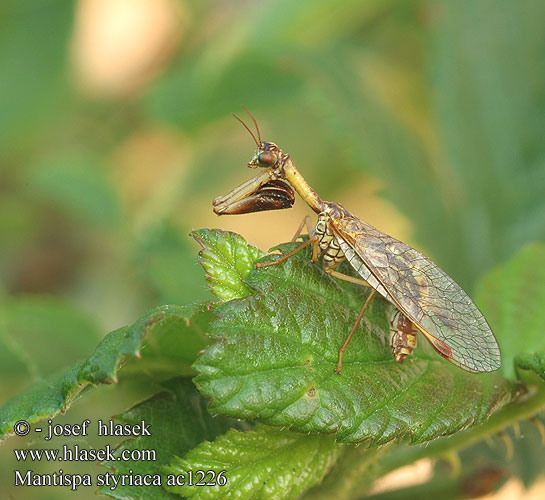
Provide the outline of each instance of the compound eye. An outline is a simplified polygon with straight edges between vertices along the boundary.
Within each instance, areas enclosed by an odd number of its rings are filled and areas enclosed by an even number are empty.
[[[274,165],[277,161],[277,156],[273,153],[269,151],[264,151],[266,152],[261,152],[258,156],[258,160],[261,166],[265,167],[269,167]]]

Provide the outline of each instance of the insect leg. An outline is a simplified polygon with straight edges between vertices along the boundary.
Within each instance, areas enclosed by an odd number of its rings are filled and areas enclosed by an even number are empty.
[[[310,216],[306,215],[303,220],[299,226],[295,234],[291,240],[291,241],[295,241],[301,234],[304,226],[306,225],[308,235],[311,236],[313,229]]]
[[[369,295],[360,312],[350,332],[350,333],[345,342],[339,351],[338,365],[337,366],[336,371],[339,375],[341,373],[342,365],[342,360],[343,354],[349,343],[358,326],[376,291],[374,288]]]
[[[283,256],[279,260],[263,263],[256,263],[255,266],[257,268],[261,268],[276,265],[284,262],[310,244],[313,244],[313,247],[317,245],[317,237],[311,237],[300,246],[294,250]]]
[[[356,278],[346,274],[338,272],[331,268],[324,269],[326,273],[327,273],[332,276],[342,280],[363,286],[368,287],[372,286],[368,284],[368,282],[362,279]]]

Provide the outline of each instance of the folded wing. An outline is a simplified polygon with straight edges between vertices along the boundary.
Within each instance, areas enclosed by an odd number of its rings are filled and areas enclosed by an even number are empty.
[[[426,337],[439,354],[463,369],[474,372],[491,372],[501,367],[501,357],[498,344],[485,318],[471,299],[448,275],[429,259],[408,245],[385,234],[354,216],[350,215],[339,219],[331,219],[331,226],[347,259],[358,273],[408,317]]]

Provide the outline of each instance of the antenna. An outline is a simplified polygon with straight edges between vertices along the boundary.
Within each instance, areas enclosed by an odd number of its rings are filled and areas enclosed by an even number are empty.
[[[239,116],[234,113],[233,114],[233,115],[236,119],[242,123],[242,124],[250,134],[255,142],[258,148],[259,148],[260,144],[257,139],[255,135],[247,125]],[[258,135],[259,133],[259,128],[258,130]],[[254,120],[255,122],[255,117]]]
[[[262,142],[260,132],[259,126],[257,121],[253,114],[252,114],[246,106],[242,105],[243,109],[249,114],[253,121],[257,131],[260,144]]]

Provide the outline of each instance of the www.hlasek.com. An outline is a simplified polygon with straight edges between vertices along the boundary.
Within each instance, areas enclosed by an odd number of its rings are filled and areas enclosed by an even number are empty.
[[[64,486],[76,491],[80,486],[108,487],[111,491],[121,486],[225,486],[227,482],[226,471],[201,470],[187,471],[177,474],[141,474],[131,469],[124,474],[108,472],[96,474],[70,474],[61,469],[52,473],[43,474],[28,470],[14,469],[14,486]],[[17,462],[106,462],[112,463],[117,461],[128,462],[156,462],[156,449],[130,449],[126,448],[116,449],[107,445],[103,448],[98,449],[82,447],[76,444],[69,446],[64,444],[59,448],[14,449],[15,458]],[[150,425],[143,420],[137,424],[117,424],[111,421],[97,420],[97,435],[102,436],[125,436],[140,437],[151,436]],[[60,437],[77,436],[87,436],[91,421],[87,419],[80,424],[54,424],[48,419],[44,440],[50,441]],[[21,420],[14,424],[15,435],[24,436],[30,433],[31,427],[28,422]],[[33,432],[42,433],[44,429],[36,426]]]

